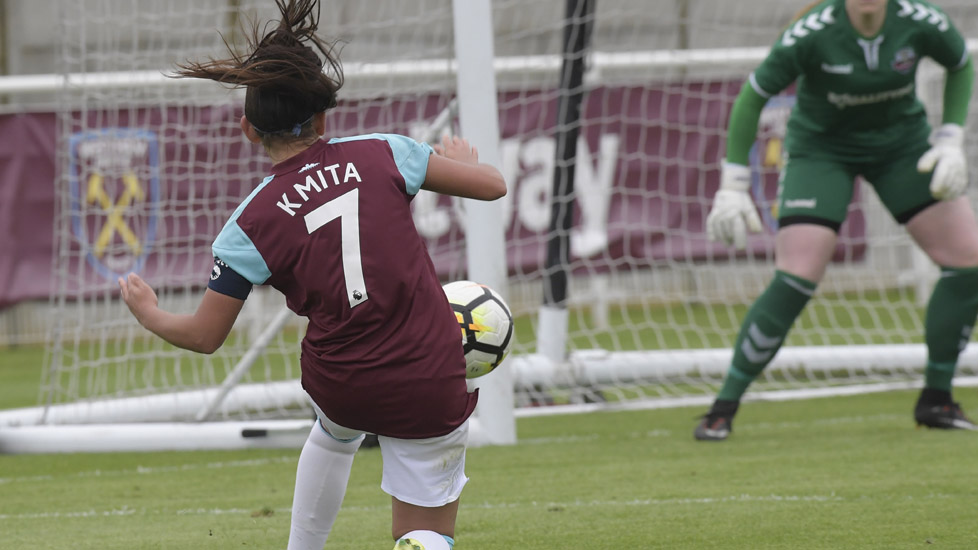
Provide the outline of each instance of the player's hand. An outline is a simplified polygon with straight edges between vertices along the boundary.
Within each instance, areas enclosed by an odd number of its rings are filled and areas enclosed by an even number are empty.
[[[477,148],[471,146],[467,140],[458,136],[450,136],[442,136],[442,144],[433,146],[436,153],[451,159],[469,164],[479,164]]]
[[[136,273],[131,273],[126,277],[120,277],[118,281],[121,291],[121,295],[133,315],[142,323],[145,314],[158,306],[158,299],[156,294],[150,286],[140,277]]]
[[[964,135],[963,128],[956,124],[943,124],[930,138],[931,147],[918,161],[917,170],[922,173],[933,172],[930,187],[930,191],[933,197],[939,200],[952,200],[960,196],[964,193],[968,183],[967,166],[963,145]]]
[[[721,185],[714,198],[712,206],[706,221],[707,236],[712,241],[732,245],[738,250],[746,247],[747,231],[758,232],[762,231],[762,225],[754,204],[749,194],[750,182],[750,170],[747,166],[731,163],[724,160],[721,169]]]

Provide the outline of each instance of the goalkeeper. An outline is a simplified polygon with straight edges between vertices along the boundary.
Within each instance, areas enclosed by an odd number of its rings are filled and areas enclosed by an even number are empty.
[[[725,440],[731,432],[732,421],[744,393],[777,352],[799,314],[813,295],[836,248],[838,230],[845,219],[857,175],[870,183],[886,208],[942,271],[926,308],[925,337],[928,353],[923,387],[914,409],[916,424],[936,428],[977,429],[952,398],[952,382],[959,353],[970,337],[978,312],[978,224],[965,192],[967,180],[963,130],[975,73],[963,39],[942,10],[924,0],[824,0],[810,5],[789,25],[743,87],[732,108],[720,185],[706,223],[709,238],[741,249],[746,245],[747,232],[762,229],[749,193],[748,153],[757,132],[760,113],[767,100],[796,81],[797,103],[789,120],[778,200],[778,228],[775,241],[776,269],[774,277],[746,314],[738,335],[730,367],[715,401],[694,432],[696,440]],[[947,69],[941,125],[932,132],[915,91],[915,74],[921,58],[928,56]]]

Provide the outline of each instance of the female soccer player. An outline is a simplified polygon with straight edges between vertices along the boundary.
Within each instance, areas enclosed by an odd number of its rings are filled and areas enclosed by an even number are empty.
[[[734,357],[716,400],[693,433],[698,440],[726,440],[743,393],[775,355],[800,312],[813,295],[835,248],[838,230],[844,221],[857,174],[863,176],[873,187],[887,209],[942,271],[927,308],[925,338],[928,350],[924,387],[913,411],[917,424],[929,427],[975,429],[950,394],[959,352],[969,339],[978,311],[978,225],[968,199],[963,196],[967,183],[963,130],[974,79],[973,65],[960,34],[941,10],[925,0],[824,0],[810,5],[783,33],[760,66],[750,76],[733,105],[720,184],[706,223],[709,238],[744,248],[747,230],[760,231],[761,225],[749,192],[748,154],[756,135],[760,113],[767,100],[797,80],[797,102],[789,121],[779,201],[779,226],[775,240],[776,270],[774,278],[746,315],[734,347]],[[944,90],[943,123],[931,136],[924,109],[915,94],[915,71],[921,59],[927,55],[949,70]]]
[[[119,281],[123,298],[141,325],[176,346],[208,354],[221,347],[253,286],[267,284],[284,293],[288,307],[310,321],[301,346],[302,385],[313,401],[319,418],[299,456],[288,550],[322,550],[343,500],[354,456],[366,433],[377,434],[384,459],[382,489],[392,496],[392,533],[399,547],[421,542],[427,550],[452,548],[460,492],[467,481],[464,464],[469,419],[478,396],[467,392],[464,361],[459,329],[424,244],[413,223],[410,202],[419,189],[482,200],[495,200],[507,192],[500,171],[478,161],[477,151],[457,136],[434,148],[399,135],[375,134],[323,140],[327,110],[335,106],[342,79],[340,64],[329,45],[317,37],[318,0],[277,0],[282,19],[262,37],[263,27],[255,25],[249,54],[180,66],[180,76],[209,79],[247,89],[241,127],[247,140],[263,146],[273,164],[271,172],[233,213],[213,243],[214,265],[208,286],[194,315],[178,315],[158,309],[155,292],[135,273]]]

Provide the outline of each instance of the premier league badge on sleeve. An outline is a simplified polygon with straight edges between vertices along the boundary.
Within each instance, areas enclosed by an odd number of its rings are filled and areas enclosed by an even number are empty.
[[[155,242],[160,205],[158,140],[155,133],[146,130],[123,128],[114,128],[73,134],[70,139],[69,177],[72,231],[83,250],[87,261],[102,277],[112,281],[127,273],[140,271]]]

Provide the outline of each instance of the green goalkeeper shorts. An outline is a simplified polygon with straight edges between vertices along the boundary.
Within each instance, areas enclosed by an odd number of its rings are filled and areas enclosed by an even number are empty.
[[[936,202],[930,192],[931,173],[918,173],[916,166],[918,160],[929,147],[925,145],[889,159],[884,162],[851,162],[794,155],[789,158],[782,170],[778,198],[778,218],[780,227],[801,223],[812,223],[825,226],[837,231],[848,214],[857,176],[862,176],[874,189],[883,204],[898,223],[905,223],[922,210]]]

